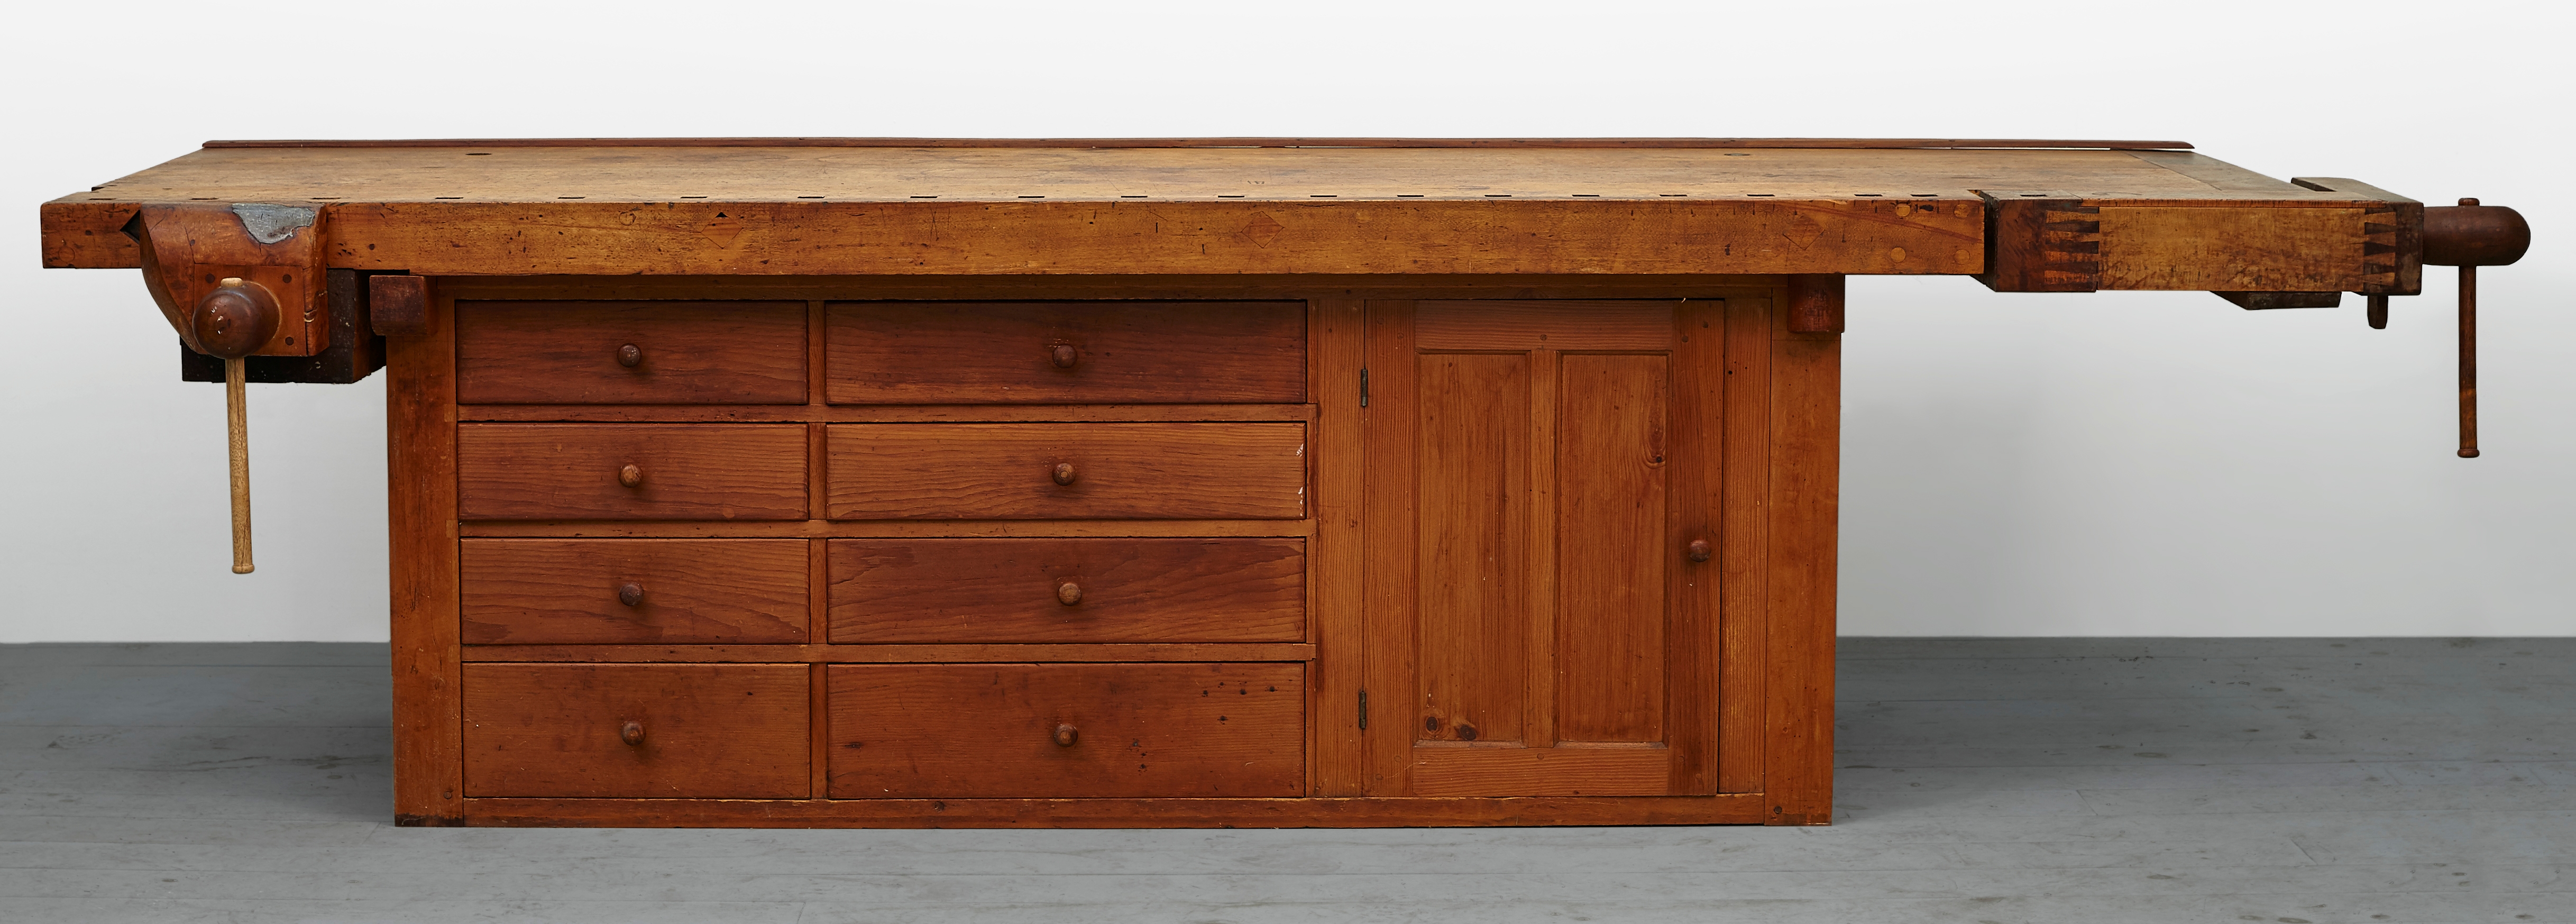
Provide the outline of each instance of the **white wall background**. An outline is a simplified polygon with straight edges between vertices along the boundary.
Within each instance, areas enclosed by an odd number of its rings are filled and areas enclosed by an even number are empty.
[[[99,6],[27,3],[0,14],[0,202],[17,215],[0,230],[0,640],[374,640],[386,637],[382,386],[255,386],[251,399],[259,573],[229,574],[220,387],[177,382],[174,341],[132,271],[38,270],[36,204],[185,153],[206,138],[789,135],[1008,136],[1849,136],[2175,138],[2267,175],[2353,176],[2440,205],[2465,194],[2523,209],[2539,243],[2522,265],[2484,272],[2484,459],[2452,458],[2450,271],[2429,269],[2426,297],[2400,300],[2390,331],[2367,330],[2359,309],[2246,313],[2203,293],[1998,295],[1962,278],[1855,279],[1848,337],[1841,625],[1846,634],[2111,635],[2573,634],[2576,614],[2576,227],[2549,206],[2565,185],[2572,92],[2566,11],[2555,4],[2451,2],[1841,3],[1206,3],[177,3]]]

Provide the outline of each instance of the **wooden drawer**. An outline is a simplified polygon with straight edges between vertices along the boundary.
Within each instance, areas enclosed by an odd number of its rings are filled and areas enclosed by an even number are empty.
[[[1121,302],[1043,303],[871,302],[827,305],[827,398],[834,403],[909,404],[1010,403],[1303,403],[1307,401],[1307,317],[1303,302]]]
[[[829,426],[827,508],[832,519],[1294,519],[1304,516],[1304,427],[1302,423],[1242,423],[841,424]]]
[[[456,388],[459,403],[536,403],[803,404],[807,402],[807,308],[798,302],[546,302],[459,302],[457,307]]]
[[[1303,790],[1303,666],[1298,664],[1119,664],[840,665],[827,669],[830,798],[1296,797]]]
[[[604,519],[745,520],[805,519],[806,513],[806,427],[799,424],[589,424],[467,423],[458,426],[457,476],[459,517],[466,520]],[[636,484],[624,483],[630,465]]]
[[[462,665],[464,794],[475,797],[804,798],[811,792],[809,667],[799,664],[479,664]]]
[[[467,644],[705,644],[802,643],[807,640],[809,619],[809,542],[788,539],[475,539],[460,542],[462,641]]]
[[[1303,539],[1289,538],[1086,538],[1082,539],[848,539],[828,542],[829,638],[834,643],[1004,643],[1303,642]]]

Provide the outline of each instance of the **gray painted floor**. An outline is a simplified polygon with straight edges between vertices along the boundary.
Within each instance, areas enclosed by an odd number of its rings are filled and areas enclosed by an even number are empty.
[[[1660,828],[1215,831],[796,831],[400,829],[389,826],[386,649],[362,644],[0,645],[0,921],[1127,922],[1444,921],[2081,922],[2576,922],[2576,639],[1844,639],[1837,823],[1828,829]]]

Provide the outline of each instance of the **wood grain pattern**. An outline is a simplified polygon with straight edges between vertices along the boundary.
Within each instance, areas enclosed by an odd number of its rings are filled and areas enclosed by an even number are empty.
[[[1667,794],[1671,772],[1671,752],[1661,748],[1598,748],[1556,747],[1528,748],[1418,747],[1414,750],[1413,793],[1425,799],[1470,796],[1658,796]]]
[[[1832,821],[1832,756],[1840,398],[1839,335],[1790,333],[1782,326],[1774,330],[1771,359],[1767,593],[1765,793],[1772,807],[1770,824],[1821,825]]]
[[[1718,793],[1726,691],[1722,687],[1722,628],[1724,484],[1730,461],[1724,451],[1726,412],[1725,320],[1733,300],[1694,299],[1678,303],[1673,311],[1674,347],[1669,359],[1672,378],[1664,533],[1662,578],[1667,600],[1662,653],[1665,691],[1663,739],[1670,753],[1669,793],[1688,795]],[[1717,549],[1709,561],[1689,561],[1686,551],[1693,541],[1711,541]]]
[[[836,424],[829,426],[829,515],[834,519],[950,518],[957,519],[1293,519],[1305,516],[1304,423],[1103,423],[1099,424]],[[1057,485],[1048,474],[1057,465],[1074,465],[1074,483]]]
[[[458,391],[460,403],[625,404],[803,404],[806,400],[806,305],[788,302],[568,301],[532,302],[467,301],[458,303]],[[626,346],[636,347],[634,366],[623,365],[618,352]]]
[[[2361,291],[2368,287],[2372,268],[2364,253],[2368,240],[2365,207],[2285,209],[2262,212],[2229,209],[2117,207],[2105,202],[2100,212],[2101,288],[2123,290],[2274,291]]]
[[[562,662],[571,663],[668,662],[757,663],[771,662],[897,664],[918,663],[1036,663],[1211,662],[1302,662],[1315,660],[1317,646],[1300,643],[1086,643],[1078,644],[961,644],[779,645],[775,644],[707,645],[476,645],[462,649],[467,662]]]
[[[1416,496],[1420,465],[1416,452],[1420,437],[1417,354],[1413,338],[1416,303],[1402,300],[1379,300],[1366,303],[1366,367],[1372,374],[1371,400],[1362,414],[1364,465],[1362,516],[1364,688],[1375,694],[1363,721],[1365,795],[1401,798],[1409,793],[1413,746],[1421,725],[1418,694],[1420,670],[1416,640],[1420,601],[1416,590],[1420,517]]]
[[[1728,291],[1777,284],[1780,276],[1696,273],[1629,276],[1530,274],[1505,278],[1450,274],[1302,274],[1066,275],[940,277],[821,275],[763,276],[715,275],[600,276],[552,274],[458,277],[439,280],[443,290],[462,298],[499,300],[526,299],[878,300],[1089,301],[1127,299],[1260,301],[1286,299],[1574,299],[1723,297]]]
[[[830,794],[833,798],[1118,797],[1294,796],[1303,792],[1303,666],[1274,664],[836,666],[827,669],[831,711]],[[1061,743],[1058,727],[1077,729],[1070,743]]]
[[[461,419],[472,421],[537,422],[793,422],[812,421],[846,423],[1139,422],[1297,421],[1314,419],[1311,405],[1242,404],[1238,405],[1123,405],[847,405],[843,406],[641,405],[477,405],[460,408]]]
[[[1288,642],[1305,641],[1304,541],[1296,539],[992,539],[836,540],[829,541],[830,641],[840,644],[926,643]],[[1080,596],[1070,605],[1059,599],[1060,586],[1078,586]]]
[[[890,828],[1133,828],[1141,825],[1181,828],[1326,828],[1424,826],[1550,826],[1750,824],[1760,822],[1763,808],[1758,794],[1688,797],[1662,797],[1150,799],[1059,799],[673,800],[471,799],[466,824],[501,827],[710,827],[789,828],[858,826]]]
[[[386,345],[386,402],[394,819],[398,825],[457,825],[463,819],[458,688],[460,647],[457,500],[457,428],[454,417],[452,311],[433,287],[432,328],[422,336],[390,339]]]
[[[469,423],[457,427],[459,517],[471,520],[582,519],[624,520],[651,519],[780,520],[806,517],[805,426],[777,424],[591,424]],[[643,476],[636,487],[624,486],[619,477],[622,467],[634,465]]]
[[[1763,787],[1768,732],[1767,703],[1769,532],[1771,497],[1770,359],[1775,325],[1785,329],[1785,319],[1774,318],[1772,298],[1747,297],[1728,300],[1724,322],[1723,504],[1718,557],[1719,609],[1721,613],[1718,718],[1718,787],[1721,792],[1759,793]]]
[[[466,522],[460,528],[466,536],[596,538],[812,538],[1192,537],[1196,538],[1309,536],[1316,530],[1311,520],[1114,520],[920,521],[878,520],[839,522],[816,520],[750,522],[734,521],[485,521]]]
[[[2021,148],[2189,150],[2188,142],[2120,140],[1858,138],[1277,138],[1255,137],[1173,138],[970,138],[834,137],[703,137],[697,138],[321,139],[255,140],[213,140],[203,143],[205,149],[270,148],[422,148],[628,147],[1091,148],[1451,148],[1530,149],[1539,148],[1602,149],[2008,149]]]
[[[1419,694],[1404,714],[1420,740],[1523,741],[1532,642],[1530,569],[1527,554],[1531,362],[1521,355],[1427,353],[1413,359],[1418,427],[1411,487],[1417,498],[1414,592],[1419,596],[1412,646],[1418,651]]]
[[[1554,299],[1550,300],[1452,300],[1424,301],[1417,303],[1414,340],[1420,350],[1503,351],[1560,350],[1658,351],[1670,348],[1674,335],[1667,303],[1621,299],[1580,300]],[[1568,314],[1580,314],[1581,324],[1566,324]]]
[[[1554,654],[1556,740],[1591,742],[1659,742],[1665,740],[1667,576],[1679,557],[1668,536],[1667,484],[1671,467],[1671,367],[1666,355],[1562,355],[1557,409],[1555,534],[1557,566]],[[1676,333],[1669,306],[1658,320],[1668,343]]]
[[[1359,379],[1365,366],[1365,303],[1351,298],[1313,302],[1309,354],[1316,416],[1309,428],[1311,477],[1314,487],[1312,539],[1307,540],[1307,628],[1319,655],[1307,668],[1310,690],[1308,795],[1355,796],[1365,792],[1366,758],[1364,734],[1358,723],[1359,694],[1366,686],[1366,626],[1362,611],[1362,494],[1365,489]]]
[[[799,665],[749,665],[470,664],[463,668],[464,778],[469,794],[482,796],[622,798],[802,798],[810,795],[808,778],[806,667]],[[621,726],[631,721],[641,726],[638,744],[621,740]]]
[[[1301,403],[1306,400],[1306,309],[1300,302],[839,303],[829,307],[829,400],[837,404],[1117,403],[1174,404]],[[1070,347],[1070,365],[1058,366],[1052,350]]]
[[[465,539],[461,544],[463,636],[464,644],[652,644],[801,643],[807,640],[807,541],[788,539]],[[639,604],[622,603],[619,589],[629,584],[642,591]]]

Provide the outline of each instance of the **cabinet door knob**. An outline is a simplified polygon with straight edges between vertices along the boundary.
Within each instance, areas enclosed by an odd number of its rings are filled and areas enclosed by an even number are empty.
[[[644,476],[643,472],[637,465],[627,464],[620,468],[617,475],[618,481],[622,486],[629,488],[636,488],[642,484]]]
[[[1079,732],[1072,724],[1059,724],[1053,731],[1053,742],[1061,747],[1070,747],[1078,741]]]
[[[639,746],[645,738],[645,732],[643,724],[639,721],[633,720],[627,720],[620,725],[619,732],[620,741],[630,746]]]
[[[643,600],[644,596],[644,589],[639,583],[628,582],[622,584],[617,588],[616,595],[619,602],[623,605],[629,607],[638,607]]]
[[[629,343],[620,346],[616,352],[617,362],[622,366],[628,368],[636,368],[644,358],[641,349],[636,344]]]
[[[1067,606],[1072,606],[1080,603],[1083,598],[1083,589],[1076,583],[1069,580],[1060,584],[1056,589],[1056,597],[1061,604]]]
[[[1050,358],[1055,367],[1068,369],[1072,368],[1078,363],[1080,355],[1078,348],[1068,344],[1057,344],[1052,347]]]
[[[1071,485],[1075,482],[1076,474],[1074,467],[1070,462],[1056,464],[1052,469],[1051,476],[1054,483],[1061,486]]]
[[[1707,562],[1713,555],[1713,545],[1705,538],[1691,540],[1686,547],[1686,556],[1690,562]]]

